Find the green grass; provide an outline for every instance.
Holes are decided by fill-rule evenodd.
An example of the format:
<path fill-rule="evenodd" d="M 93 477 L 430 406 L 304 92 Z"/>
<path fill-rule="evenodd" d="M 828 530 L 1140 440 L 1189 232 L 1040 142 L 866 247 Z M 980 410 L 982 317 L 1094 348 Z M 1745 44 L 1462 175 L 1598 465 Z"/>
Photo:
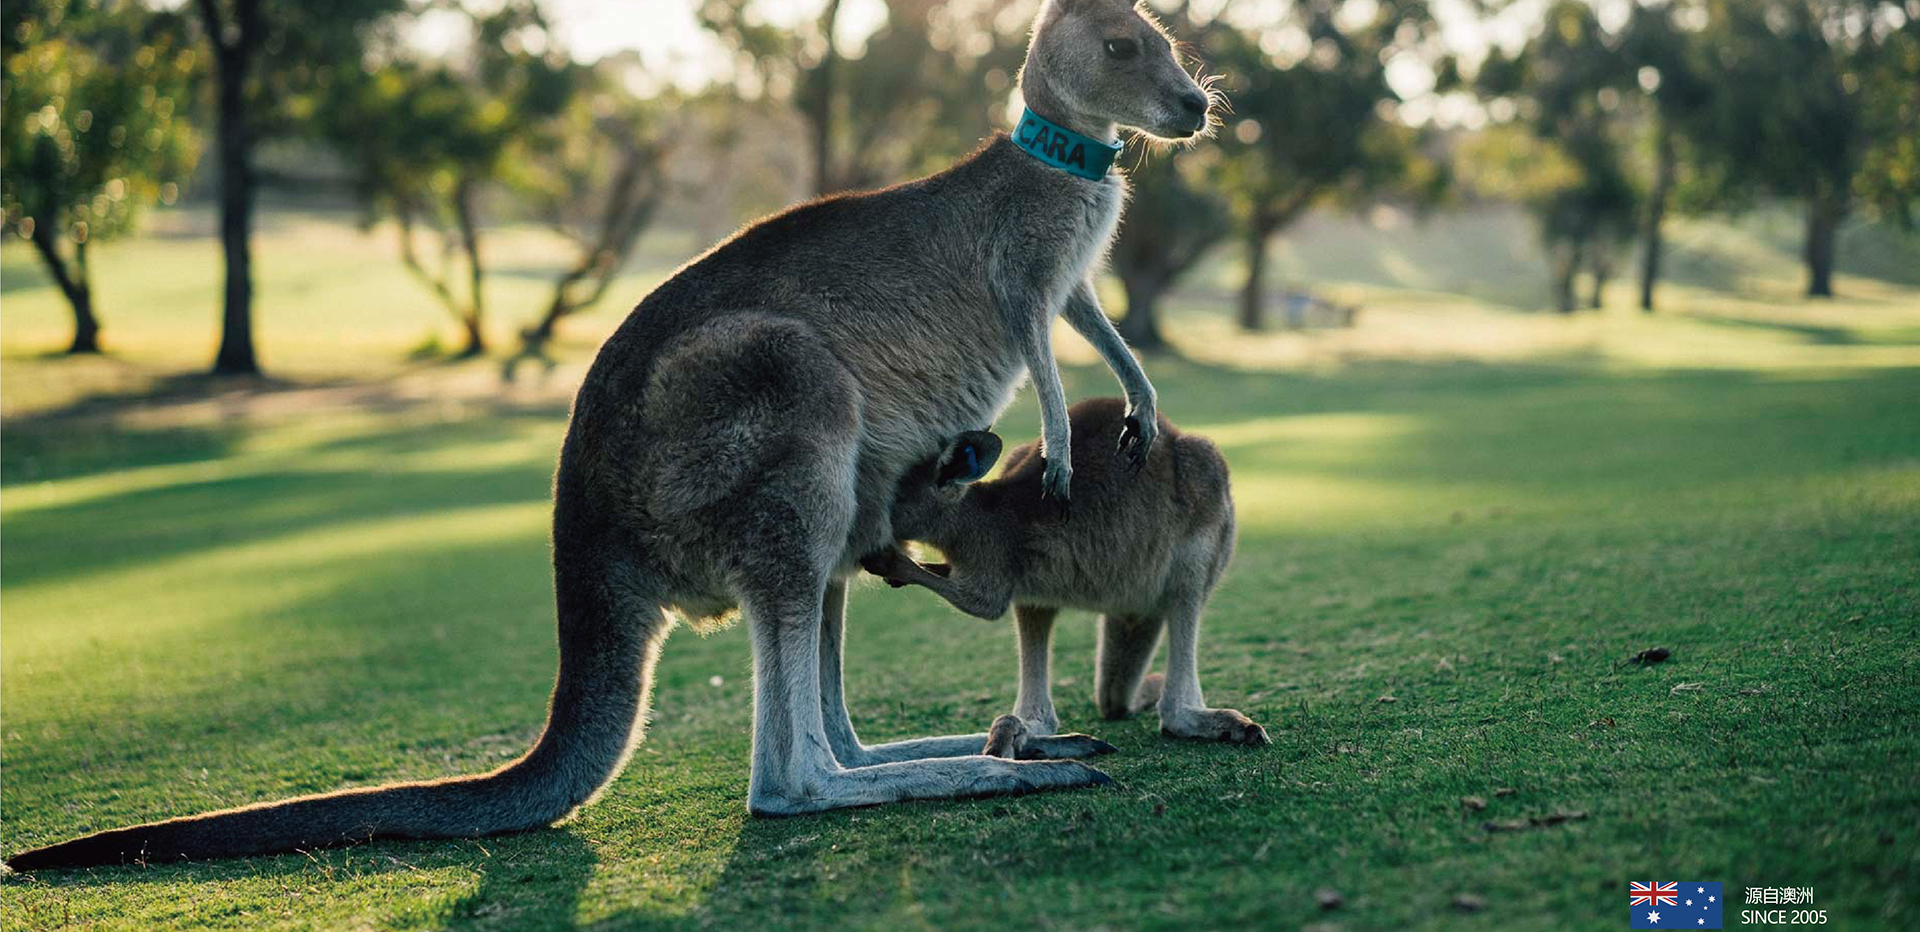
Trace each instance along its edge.
<path fill-rule="evenodd" d="M 1443 281 L 1389 281 L 1337 260 L 1339 237 L 1296 245 L 1368 309 L 1356 331 L 1232 339 L 1204 286 L 1172 304 L 1186 358 L 1148 361 L 1170 417 L 1221 442 L 1233 467 L 1241 533 L 1237 563 L 1208 611 L 1202 666 L 1209 699 L 1265 722 L 1275 745 L 1257 750 L 1163 742 L 1150 720 L 1101 723 L 1091 706 L 1091 622 L 1064 621 L 1055 666 L 1063 725 L 1112 740 L 1117 787 L 1003 800 L 913 803 L 768 822 L 744 815 L 750 695 L 746 632 L 677 633 L 665 647 L 647 741 L 604 797 L 564 827 L 468 843 L 390 843 L 242 861 L 7 877 L 0 884 L 0 927 L 84 929 L 1465 929 L 1624 928 L 1624 881 L 1659 877 L 1812 888 L 1834 929 L 1908 929 L 1920 922 L 1920 415 L 1920 291 L 1891 277 L 1844 277 L 1849 300 L 1822 306 L 1780 300 L 1795 270 L 1776 253 L 1729 258 L 1739 281 L 1681 280 L 1670 313 L 1647 319 L 1623 307 L 1573 320 L 1515 313 L 1495 297 Z M 364 334 L 271 344 L 290 373 L 327 382 L 229 395 L 188 384 L 166 403 L 126 403 L 115 394 L 163 386 L 204 349 L 181 330 L 211 285 L 163 286 L 180 244 L 159 238 L 103 250 L 99 268 L 153 270 L 164 304 L 103 308 L 121 358 L 78 364 L 36 355 L 59 338 L 58 309 L 9 245 L 1 342 L 9 415 L 1 454 L 0 849 L 12 850 L 118 824 L 348 785 L 476 771 L 515 755 L 536 732 L 554 663 L 544 517 L 571 361 L 547 387 L 492 391 L 489 367 L 412 366 L 400 358 L 438 318 L 382 268 L 360 273 L 370 291 L 410 303 L 393 319 L 335 277 L 378 254 L 341 227 L 306 220 L 262 243 L 278 270 L 265 291 L 310 312 L 334 300 Z M 867 740 L 980 729 L 1013 701 L 1012 630 L 964 618 L 921 592 L 866 587 L 850 606 L 849 703 Z M 1076 346 L 1067 381 L 1076 398 L 1113 389 Z M 1425 268 L 1445 258 L 1403 232 L 1383 238 Z M 1505 833 L 1483 826 L 1558 812 L 1586 818 Z M 1001 428 L 1010 437 L 1033 432 L 1032 402 L 1022 398 Z M 1627 658 L 1658 645 L 1673 659 L 1643 668 Z M 1320 886 L 1345 894 L 1335 912 L 1313 905 Z M 582 345 L 618 311 L 577 328 Z"/>

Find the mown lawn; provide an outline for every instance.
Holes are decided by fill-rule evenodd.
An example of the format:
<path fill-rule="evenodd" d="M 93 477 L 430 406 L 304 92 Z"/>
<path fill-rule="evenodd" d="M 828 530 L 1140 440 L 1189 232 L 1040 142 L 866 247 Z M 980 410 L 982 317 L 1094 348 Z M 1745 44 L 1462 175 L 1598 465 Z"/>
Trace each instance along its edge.
<path fill-rule="evenodd" d="M 1120 746 L 1102 762 L 1117 787 L 1001 800 L 914 803 L 771 822 L 744 815 L 750 694 L 745 631 L 674 635 L 659 668 L 653 725 L 631 766 L 600 801 L 560 828 L 468 843 L 393 843 L 234 862 L 11 876 L 0 880 L 0 924 L 9 929 L 1459 929 L 1623 929 L 1626 880 L 1664 878 L 1812 888 L 1833 929 L 1911 929 L 1920 919 L 1920 291 L 1860 278 L 1854 302 L 1813 306 L 1683 284 L 1675 312 L 1646 320 L 1624 309 L 1571 322 L 1518 314 L 1482 297 L 1355 281 L 1371 308 L 1355 333 L 1232 340 L 1195 296 L 1175 303 L 1189 358 L 1148 361 L 1170 417 L 1219 441 L 1233 466 L 1241 536 L 1237 562 L 1209 611 L 1202 656 L 1209 699 L 1265 722 L 1275 745 L 1257 750 L 1164 742 L 1150 720 L 1105 724 L 1091 708 L 1092 623 L 1063 623 L 1055 666 L 1064 724 Z M 521 750 L 537 730 L 554 662 L 544 519 L 564 406 L 553 393 L 504 399 L 306 398 L 298 391 L 177 406 L 55 406 L 10 417 L 1 451 L 0 848 L 9 852 L 83 831 L 310 791 L 489 768 Z M 850 606 L 849 703 L 868 740 L 979 729 L 1013 701 L 1013 632 L 960 616 L 922 592 L 863 587 Z M 66 362 L 34 358 L 9 329 L 7 385 L 60 386 Z M 1104 371 L 1076 364 L 1067 375 L 1075 397 L 1112 391 Z M 1011 438 L 1035 429 L 1024 397 L 1000 428 Z M 1658 666 L 1628 662 L 1652 646 L 1672 651 Z M 1313 892 L 1337 889 L 1345 905 L 1323 912 Z"/>

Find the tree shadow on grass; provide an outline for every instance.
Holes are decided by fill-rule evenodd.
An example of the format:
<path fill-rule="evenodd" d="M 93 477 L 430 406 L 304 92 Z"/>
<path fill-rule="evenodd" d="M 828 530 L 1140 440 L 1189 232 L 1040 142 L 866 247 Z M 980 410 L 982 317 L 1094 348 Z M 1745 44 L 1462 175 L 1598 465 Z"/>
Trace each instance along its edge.
<path fill-rule="evenodd" d="M 1844 327 L 1807 324 L 1733 317 L 1699 313 L 1685 314 L 1686 319 L 1711 325 L 1736 329 L 1775 331 L 1794 337 L 1807 344 L 1830 346 L 1846 346 L 1857 345 L 1863 342 L 1856 333 Z"/>
<path fill-rule="evenodd" d="M 545 456 L 459 469 L 458 448 L 523 436 L 522 429 L 554 423 L 549 412 L 499 412 L 449 424 L 401 424 L 381 430 L 315 443 L 305 453 L 351 453 L 371 461 L 367 469 L 298 467 L 210 475 L 112 492 L 54 505 L 16 510 L 6 519 L 5 575 L 10 586 L 60 579 L 189 554 L 205 549 L 257 542 L 358 521 L 418 517 L 464 508 L 545 501 L 549 494 L 552 464 Z M 140 451 L 141 465 L 211 461 L 225 455 L 245 434 L 244 428 L 214 428 L 115 433 L 112 449 L 131 445 Z M 449 451 L 450 468 L 380 468 L 381 463 L 433 451 Z M 11 454 L 35 443 L 9 430 L 7 446 Z M 84 555 L 77 555 L 70 546 L 78 538 L 89 542 Z M 74 438 L 48 440 L 71 451 Z"/>
<path fill-rule="evenodd" d="M 455 870 L 479 876 L 477 890 L 448 904 L 414 896 L 404 885 L 392 891 L 408 902 L 391 915 L 385 927 L 488 928 L 564 927 L 573 915 L 597 859 L 592 847 L 577 833 L 562 826 L 468 841 L 391 841 L 270 856 L 184 864 L 157 864 L 6 875 L 0 882 L 37 889 L 39 895 L 21 899 L 28 929 L 62 926 L 67 892 L 94 888 L 169 887 L 186 891 L 194 887 L 259 882 L 287 890 L 360 886 L 398 874 Z"/>
<path fill-rule="evenodd" d="M 231 454 L 251 430 L 312 416 L 316 412 L 410 416 L 453 405 L 476 426 L 526 418 L 564 423 L 568 407 L 562 393 L 534 394 L 501 391 L 491 378 L 443 385 L 443 379 L 427 386 L 402 384 L 405 377 L 456 365 L 450 360 L 432 360 L 412 366 L 388 378 L 372 380 L 330 379 L 289 380 L 269 376 L 217 377 L 198 372 L 160 374 L 129 366 L 117 384 L 98 388 L 58 405 L 8 416 L 3 425 L 6 442 L 0 449 L 0 484 L 75 478 L 134 467 L 216 459 Z M 418 424 L 365 436 L 358 441 L 371 447 L 396 435 L 420 436 Z"/>

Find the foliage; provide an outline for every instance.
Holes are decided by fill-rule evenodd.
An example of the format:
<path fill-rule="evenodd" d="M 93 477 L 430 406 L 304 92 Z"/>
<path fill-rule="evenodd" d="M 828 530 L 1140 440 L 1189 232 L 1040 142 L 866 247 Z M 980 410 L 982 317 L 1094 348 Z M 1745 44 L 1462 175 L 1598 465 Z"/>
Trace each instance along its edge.
<path fill-rule="evenodd" d="M 1536 215 L 1542 239 L 1550 249 L 1555 302 L 1563 313 L 1575 309 L 1575 279 L 1583 270 L 1593 274 L 1592 303 L 1596 308 L 1617 246 L 1632 236 L 1638 214 L 1640 193 L 1627 168 L 1626 155 L 1634 125 L 1625 111 L 1626 93 L 1634 87 L 1638 75 L 1616 36 L 1604 32 L 1591 6 L 1576 0 L 1562 0 L 1547 10 L 1542 30 L 1516 57 L 1509 59 L 1495 51 L 1483 64 L 1477 78 L 1480 91 L 1490 97 L 1523 100 L 1513 111 L 1523 119 L 1539 145 L 1519 148 L 1518 152 L 1549 150 L 1553 156 L 1533 163 L 1508 156 L 1493 174 L 1502 175 Z M 1510 136 L 1494 140 L 1510 147 L 1518 141 Z"/>
<path fill-rule="evenodd" d="M 370 220 L 390 214 L 398 223 L 400 259 L 435 295 L 463 327 L 465 342 L 458 355 L 471 356 L 484 352 L 484 265 L 479 201 L 487 187 L 522 180 L 532 159 L 564 148 L 560 116 L 574 102 L 585 70 L 547 44 L 544 18 L 532 3 L 511 3 L 474 16 L 470 62 L 392 60 L 384 68 L 337 78 L 321 101 L 320 124 L 351 167 Z M 417 255 L 415 228 L 423 223 L 439 238 L 438 265 L 432 269 Z M 456 284 L 456 253 L 466 273 L 465 291 Z M 368 126 L 407 127 L 405 132 L 368 133 Z"/>
<path fill-rule="evenodd" d="M 1157 152 L 1135 149 L 1139 164 L 1127 174 L 1130 191 L 1128 207 L 1108 258 L 1112 269 L 1125 287 L 1127 308 L 1118 328 L 1131 345 L 1142 350 L 1160 349 L 1167 343 L 1158 325 L 1157 301 L 1231 231 L 1231 212 L 1226 200 L 1205 182 L 1209 169 L 1217 170 L 1219 153 L 1210 149 L 1172 149 Z"/>
<path fill-rule="evenodd" d="M 1269 240 L 1313 206 L 1334 199 L 1356 202 L 1390 193 L 1430 201 L 1445 184 L 1445 171 L 1423 152 L 1421 134 L 1391 118 L 1399 97 L 1387 82 L 1387 66 L 1396 56 L 1413 52 L 1429 39 L 1433 23 L 1426 3 L 1413 0 L 1373 4 L 1368 8 L 1333 0 L 1289 4 L 1281 21 L 1242 22 L 1221 18 L 1197 27 L 1198 44 L 1206 67 L 1219 71 L 1231 108 L 1218 143 L 1227 154 L 1217 178 L 1233 202 L 1249 249 L 1248 277 L 1242 292 L 1242 324 L 1251 330 L 1265 327 L 1265 252 Z"/>
<path fill-rule="evenodd" d="M 1338 195 L 1365 196 L 1399 182 L 1432 181 L 1432 165 L 1423 165 L 1414 139 L 1398 131 L 1405 128 L 1389 119 L 1399 98 L 1386 80 L 1387 62 L 1411 49 L 1432 24 L 1425 3 L 1382 3 L 1366 22 L 1345 25 L 1340 2 L 1293 3 L 1287 19 L 1252 30 L 1217 21 L 1202 27 L 1200 44 L 1205 66 L 1220 72 L 1231 106 L 1218 144 L 1230 154 L 1221 174 L 1246 224 L 1255 228 L 1282 229 L 1321 198 Z M 1307 44 L 1282 56 L 1268 51 L 1277 33 Z"/>
<path fill-rule="evenodd" d="M 1920 187 L 1920 159 L 1912 140 L 1920 130 L 1920 106 L 1913 90 L 1920 75 L 1920 26 L 1912 19 L 1911 5 L 1877 0 L 1709 0 L 1703 44 L 1714 89 L 1712 103 L 1693 114 L 1689 133 L 1710 171 L 1704 174 L 1720 201 L 1735 203 L 1761 195 L 1793 198 L 1806 204 L 1809 294 L 1830 296 L 1835 227 L 1860 202 L 1906 223 Z"/>
<path fill-rule="evenodd" d="M 807 122 L 812 140 L 816 193 L 868 187 L 945 167 L 1005 120 L 1002 114 L 1022 60 L 1031 4 L 1010 0 L 887 0 L 885 22 L 856 49 L 848 49 L 839 33 L 840 1 L 817 3 L 817 16 L 801 18 L 791 29 L 772 24 L 770 14 L 777 5 L 761 0 L 706 0 L 699 9 L 700 21 L 739 56 L 736 85 L 786 99 Z"/>
<path fill-rule="evenodd" d="M 1853 194 L 1864 206 L 1910 230 L 1916 226 L 1916 201 L 1920 199 L 1920 18 L 1909 4 L 1909 14 L 1901 27 L 1886 34 L 1872 58 L 1860 70 L 1863 133 L 1866 140 L 1860 170 L 1853 179 Z"/>
<path fill-rule="evenodd" d="M 505 366 L 510 379 L 518 362 L 530 359 L 549 361 L 544 349 L 562 319 L 593 307 L 605 294 L 670 189 L 666 160 L 693 121 L 686 113 L 674 114 L 686 103 L 667 93 L 643 100 L 628 89 L 638 63 L 626 56 L 607 59 L 582 73 L 577 92 L 534 147 L 538 157 L 524 161 L 517 186 L 534 202 L 536 213 L 574 245 L 578 257 L 555 278 L 552 298 L 543 314 L 521 331 L 522 348 Z"/>
<path fill-rule="evenodd" d="M 241 92 L 247 108 L 247 127 L 255 142 L 312 135 L 320 96 L 336 81 L 349 80 L 369 69 L 369 51 L 397 40 L 396 33 L 413 7 L 408 0 L 192 0 L 201 15 L 201 29 L 218 54 L 245 59 L 247 80 Z"/>
<path fill-rule="evenodd" d="M 97 7 L 60 4 L 8 4 L 1 28 L 8 37 L 0 86 L 0 204 L 8 230 L 33 243 L 73 307 L 76 320 L 73 352 L 97 351 L 98 323 L 93 311 L 87 260 L 88 244 L 124 233 L 134 226 L 143 207 L 158 201 L 172 202 L 196 154 L 196 140 L 184 114 L 199 61 L 183 37 L 178 18 L 123 3 Z"/>

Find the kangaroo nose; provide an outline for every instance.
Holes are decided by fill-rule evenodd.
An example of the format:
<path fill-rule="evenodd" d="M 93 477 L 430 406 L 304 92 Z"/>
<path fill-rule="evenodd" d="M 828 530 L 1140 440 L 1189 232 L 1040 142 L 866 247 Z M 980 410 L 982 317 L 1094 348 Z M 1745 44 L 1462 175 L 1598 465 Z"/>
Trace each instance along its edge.
<path fill-rule="evenodd" d="M 1180 100 L 1181 107 L 1188 113 L 1197 116 L 1205 114 L 1208 108 L 1208 98 L 1197 90 L 1183 95 Z"/>

